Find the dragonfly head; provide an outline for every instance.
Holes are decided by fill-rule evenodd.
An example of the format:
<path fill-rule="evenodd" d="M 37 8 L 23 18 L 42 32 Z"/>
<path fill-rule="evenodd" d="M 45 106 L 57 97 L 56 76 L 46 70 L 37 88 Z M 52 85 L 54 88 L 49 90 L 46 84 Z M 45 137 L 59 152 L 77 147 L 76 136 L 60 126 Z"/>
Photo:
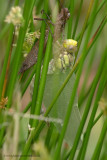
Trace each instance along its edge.
<path fill-rule="evenodd" d="M 63 45 L 64 49 L 69 53 L 71 53 L 71 54 L 76 52 L 77 50 L 77 41 L 76 41 L 72 39 L 66 39 L 65 41 L 64 39 Z"/>
<path fill-rule="evenodd" d="M 68 9 L 69 8 L 62 8 L 61 10 L 62 14 L 65 19 L 65 21 L 69 19 L 70 17 L 70 13 Z"/>

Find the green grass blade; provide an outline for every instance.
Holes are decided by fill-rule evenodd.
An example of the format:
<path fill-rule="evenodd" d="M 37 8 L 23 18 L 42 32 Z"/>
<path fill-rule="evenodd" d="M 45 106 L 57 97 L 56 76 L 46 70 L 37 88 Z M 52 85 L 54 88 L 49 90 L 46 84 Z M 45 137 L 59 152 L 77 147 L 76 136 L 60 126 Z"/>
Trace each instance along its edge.
<path fill-rule="evenodd" d="M 76 20 L 74 27 L 72 38 L 75 39 L 75 36 L 78 24 L 81 11 L 83 3 L 83 0 L 81 0 L 80 3 L 79 7 L 80 5 L 78 12 Z"/>
<path fill-rule="evenodd" d="M 103 125 L 99 138 L 95 149 L 92 157 L 91 160 L 95 160 L 96 158 L 98 160 L 101 152 L 101 150 L 103 143 L 105 137 L 107 132 L 107 118 L 106 118 Z"/>
<path fill-rule="evenodd" d="M 71 0 L 70 3 L 70 17 L 68 21 L 68 28 L 67 39 L 70 39 L 71 38 L 72 26 L 73 18 L 74 4 L 74 0 Z"/>
<path fill-rule="evenodd" d="M 82 148 L 81 151 L 81 159 L 84 159 L 85 158 L 85 154 L 86 152 L 88 142 L 91 130 L 91 129 L 93 125 L 94 118 L 98 107 L 98 102 L 100 99 L 102 95 L 105 85 L 107 81 L 107 75 L 105 78 L 106 72 L 107 64 L 107 60 L 104 66 L 104 70 L 103 68 L 104 71 L 103 71 L 99 85 L 99 88 L 98 88 L 96 97 L 92 111 L 89 122 L 87 126 L 86 133 L 83 143 L 84 144 L 80 147 Z M 106 51 L 107 53 L 107 48 Z M 80 159 L 80 156 L 79 157 Z"/>
<path fill-rule="evenodd" d="M 101 26 L 98 31 L 93 41 L 89 47 L 87 52 L 89 52 L 89 51 L 95 43 L 100 35 L 100 34 L 103 29 L 106 23 L 107 23 L 107 18 L 106 17 L 103 19 L 103 23 L 101 22 L 102 25 Z M 83 102 L 84 102 L 84 100 L 85 100 L 91 88 L 91 85 L 85 94 L 85 95 L 84 94 L 80 94 L 80 97 L 79 97 L 79 107 L 82 105 Z M 84 78 L 84 81 L 85 83 L 83 83 L 83 86 L 81 90 L 84 93 L 85 83 L 87 82 L 87 79 L 86 78 Z M 89 68 L 89 70 L 86 73 L 89 74 L 90 66 L 91 64 L 89 64 L 88 68 Z M 92 63 L 92 61 L 89 62 Z M 93 58 L 94 55 L 92 57 Z M 86 76 L 88 78 L 87 75 Z M 94 54 L 94 53 L 93 54 Z"/>
<path fill-rule="evenodd" d="M 103 0 L 99 5 L 99 6 L 96 12 L 96 17 L 104 5 L 107 1 L 105 0 Z M 77 42 L 79 40 L 81 33 L 81 31 L 76 38 Z M 90 18 L 87 24 L 86 28 L 86 30 L 88 26 L 91 22 Z"/>
<path fill-rule="evenodd" d="M 85 41 L 82 55 L 83 55 L 79 65 L 79 67 L 77 75 L 75 82 L 74 87 L 72 91 L 72 95 L 69 103 L 66 115 L 64 122 L 64 123 L 60 137 L 58 145 L 56 151 L 54 158 L 54 159 L 58 159 L 60 157 L 60 153 L 63 140 L 66 130 L 68 122 L 69 122 L 69 119 L 71 112 L 74 101 L 74 97 L 75 99 L 76 92 L 78 85 L 82 70 L 84 62 L 86 55 L 86 51 L 88 42 L 92 28 L 94 20 L 95 12 L 93 9 L 93 16 L 90 18 L 92 18 L 92 22 L 87 33 L 87 35 Z M 96 2 L 94 6 L 95 7 L 96 7 L 97 1 L 97 0 L 96 1 Z M 92 3 L 93 3 L 93 1 L 89 2 Z"/>
<path fill-rule="evenodd" d="M 45 31 L 46 25 L 44 21 L 42 23 L 41 30 L 41 34 L 39 44 L 38 58 L 37 63 L 36 76 L 35 77 L 34 86 L 32 99 L 31 112 L 29 113 L 34 114 L 35 112 L 35 106 L 37 99 L 38 94 L 39 82 L 40 78 L 41 66 L 43 54 L 44 43 L 45 37 Z M 44 3 L 44 10 L 47 14 L 48 6 L 48 0 L 45 0 Z M 33 124 L 33 120 L 30 120 L 30 124 L 32 127 Z M 47 15 L 43 14 L 43 18 L 47 17 L 45 16 Z"/>
<path fill-rule="evenodd" d="M 71 156 L 70 159 L 72 160 L 73 159 L 78 145 L 80 137 L 82 133 L 83 128 L 86 121 L 86 119 L 88 115 L 90 107 L 93 97 L 97 84 L 101 75 L 101 74 L 103 67 L 104 61 L 105 63 L 106 52 L 104 52 L 102 56 L 101 62 L 100 63 L 98 73 L 97 71 L 96 76 L 94 80 L 93 85 L 91 90 L 90 95 L 87 102 L 84 113 L 82 117 L 80 125 L 77 132 L 76 137 L 74 141 L 74 144 L 71 152 Z"/>
<path fill-rule="evenodd" d="M 29 109 L 31 107 L 31 103 L 33 102 L 30 101 L 23 111 L 23 113 L 26 113 Z"/>
<path fill-rule="evenodd" d="M 81 98 L 81 94 L 85 92 L 87 82 L 92 68 L 89 66 L 92 66 L 94 59 L 94 58 L 96 54 L 96 45 L 95 47 L 91 54 L 89 61 L 86 63 L 88 63 L 85 76 L 84 79 L 80 93 L 80 100 Z"/>
<path fill-rule="evenodd" d="M 0 79 L 0 99 L 1 99 L 3 87 L 5 77 L 6 73 L 7 63 L 8 63 L 9 55 L 11 48 L 13 39 L 13 35 L 14 27 L 11 23 L 10 26 L 10 32 L 9 36 L 8 43 L 6 51 L 5 58 L 2 71 Z"/>
<path fill-rule="evenodd" d="M 17 46 L 15 51 L 15 55 L 14 64 L 13 70 L 11 74 L 11 77 L 9 83 L 10 81 L 9 85 L 8 92 L 9 99 L 8 100 L 8 108 L 11 106 L 12 98 L 13 93 L 15 84 L 17 78 L 19 66 L 20 59 L 21 57 L 21 53 L 23 45 L 25 35 L 26 31 L 29 21 L 31 15 L 35 0 L 32 1 L 32 2 L 29 0 L 30 1 L 25 1 L 24 11 L 23 16 L 25 20 L 25 22 L 24 27 L 21 27 L 19 32 L 19 36 L 17 42 Z"/>
<path fill-rule="evenodd" d="M 86 17 L 85 18 L 85 19 L 82 29 L 80 37 L 78 44 L 78 48 L 76 53 L 75 56 L 75 61 L 77 58 L 78 52 L 80 48 L 81 43 L 83 38 L 83 36 L 85 32 L 88 20 L 93 6 L 94 0 L 91 0 L 89 6 Z"/>
<path fill-rule="evenodd" d="M 93 127 L 95 125 L 102 116 L 103 114 L 103 110 L 96 118 L 93 123 Z"/>
<path fill-rule="evenodd" d="M 34 66 L 34 68 L 27 81 L 25 84 L 23 89 L 22 90 L 21 96 L 23 97 L 24 94 L 30 83 L 32 79 L 34 74 L 35 74 L 36 70 L 36 66 Z"/>
<path fill-rule="evenodd" d="M 49 146 L 52 135 L 54 128 L 54 127 L 53 123 L 50 123 L 50 127 L 49 125 L 48 129 L 45 141 L 45 145 L 48 149 L 49 151 Z"/>
<path fill-rule="evenodd" d="M 50 54 L 52 47 L 52 37 L 51 33 L 49 33 L 47 45 L 46 52 L 45 54 L 43 67 L 42 72 L 40 84 L 39 90 L 36 103 L 35 112 L 36 115 L 39 115 L 40 113 L 42 103 L 43 95 L 45 87 L 46 77 L 48 69 L 48 66 L 50 58 Z M 36 126 L 37 122 L 35 119 L 34 126 Z"/>
<path fill-rule="evenodd" d="M 9 36 L 8 43 L 6 51 L 5 58 L 2 71 L 0 81 L 0 98 L 1 100 L 3 85 L 4 81 L 6 72 L 7 65 L 9 57 L 10 51 L 12 46 L 13 36 L 14 27 L 11 23 L 10 25 L 6 25 L 8 26 L 4 28 L 5 30 L 1 33 L 3 34 L 7 29 L 8 28 L 10 28 L 10 32 Z M 15 0 L 14 5 L 15 6 L 17 6 L 19 4 L 19 0 Z M 1 36 L 2 39 L 2 34 Z"/>

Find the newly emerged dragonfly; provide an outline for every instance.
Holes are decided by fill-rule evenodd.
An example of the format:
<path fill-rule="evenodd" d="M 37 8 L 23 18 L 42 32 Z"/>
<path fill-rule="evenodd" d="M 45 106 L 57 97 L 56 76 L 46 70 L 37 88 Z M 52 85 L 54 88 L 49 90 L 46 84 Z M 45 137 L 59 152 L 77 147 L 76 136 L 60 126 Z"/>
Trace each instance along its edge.
<path fill-rule="evenodd" d="M 73 65 L 75 57 L 75 53 L 77 49 L 77 41 L 70 39 L 61 39 L 61 35 L 64 29 L 66 22 L 69 18 L 70 14 L 67 8 L 63 8 L 59 14 L 58 14 L 55 26 L 54 38 L 53 43 L 53 49 L 52 54 L 53 52 L 53 57 L 50 62 L 49 64 L 47 76 L 44 93 L 43 100 L 43 105 L 47 108 L 50 106 L 54 98 L 61 87 L 63 83 L 68 75 Z M 71 96 L 73 87 L 75 80 L 75 74 L 73 74 L 69 81 L 63 90 L 58 98 L 49 114 L 49 117 L 57 118 L 60 118 L 63 122 L 64 120 L 66 115 L 67 109 Z M 71 146 L 72 146 L 80 121 L 80 116 L 78 108 L 78 100 L 77 95 L 76 95 L 74 104 L 72 108 L 72 112 L 70 118 L 64 140 Z M 62 125 L 55 123 L 54 124 L 59 132 L 60 134 L 62 127 L 63 123 Z M 31 85 L 31 93 L 32 93 L 34 86 L 34 79 L 36 75 L 35 75 L 32 80 Z"/>
<path fill-rule="evenodd" d="M 60 10 L 62 11 L 58 14 L 57 19 L 55 25 L 54 37 L 53 35 L 54 39 L 54 42 L 57 41 L 60 36 L 61 32 L 62 33 L 65 26 L 67 20 L 69 19 L 70 15 L 70 14 L 67 8 L 64 8 Z M 20 73 L 24 72 L 25 71 L 34 65 L 37 61 L 38 54 L 39 44 L 39 39 L 32 48 L 30 52 L 26 58 L 25 59 L 19 72 Z M 45 50 L 47 42 L 49 30 L 46 30 L 45 42 L 44 43 L 44 48 L 43 52 L 45 53 Z"/>

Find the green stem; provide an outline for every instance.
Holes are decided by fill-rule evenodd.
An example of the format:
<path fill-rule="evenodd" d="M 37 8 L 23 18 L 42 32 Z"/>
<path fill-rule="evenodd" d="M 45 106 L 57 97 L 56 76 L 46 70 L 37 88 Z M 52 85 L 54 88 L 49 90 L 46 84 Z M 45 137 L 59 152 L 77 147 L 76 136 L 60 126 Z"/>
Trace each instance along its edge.
<path fill-rule="evenodd" d="M 87 52 L 89 52 L 89 51 L 92 47 L 98 38 L 102 30 L 107 22 L 107 18 L 106 17 L 102 20 L 104 20 L 100 28 L 93 41 L 94 42 L 90 44 L 92 45 L 90 45 Z M 79 96 L 79 107 L 80 107 L 88 95 L 90 91 L 91 87 L 92 86 L 90 86 L 86 93 L 84 94 L 86 95 L 82 94 L 80 98 Z M 88 73 L 88 72 L 87 71 L 87 73 Z"/>
<path fill-rule="evenodd" d="M 10 32 L 7 46 L 5 57 L 2 71 L 0 79 L 0 100 L 1 102 L 3 87 L 5 78 L 7 66 L 8 65 L 8 61 L 10 53 L 11 47 L 12 47 L 13 35 L 14 27 L 11 23 L 9 27 L 10 28 Z M 3 126 L 3 128 L 0 132 L 0 146 L 2 143 L 5 129 Z M 3 122 L 5 118 L 5 117 L 2 116 L 2 112 L 0 109 L 0 123 L 4 123 Z M 17 6 L 19 4 L 19 0 L 15 0 L 14 5 L 15 6 Z"/>
<path fill-rule="evenodd" d="M 13 24 L 10 24 L 10 32 L 7 46 L 5 57 L 2 71 L 0 79 L 0 100 L 2 96 L 2 94 L 3 86 L 6 73 L 7 65 L 9 57 L 10 51 L 12 46 L 13 36 L 14 27 Z"/>
<path fill-rule="evenodd" d="M 91 160 L 93 160 L 97 159 L 98 160 L 101 152 L 101 150 L 103 143 L 105 137 L 107 132 L 107 118 L 106 118 L 103 125 L 99 138 L 95 149 L 93 154 Z"/>
<path fill-rule="evenodd" d="M 45 122 L 42 123 L 41 121 L 40 123 L 37 127 L 37 128 L 30 132 L 32 133 L 30 134 L 26 143 L 23 150 L 21 155 L 22 155 L 20 158 L 20 160 L 26 160 L 26 157 L 23 157 L 23 155 L 27 155 L 31 145 L 32 141 L 35 137 L 36 136 L 37 137 L 38 132 L 42 127 L 43 129 L 43 127 L 45 124 Z"/>
<path fill-rule="evenodd" d="M 68 28 L 67 39 L 70 39 L 71 38 L 72 26 L 73 18 L 74 4 L 74 0 L 71 0 L 70 3 L 70 17 L 68 21 Z"/>
<path fill-rule="evenodd" d="M 94 121 L 93 123 L 93 127 L 95 125 L 102 116 L 103 114 L 103 110 L 97 117 Z"/>
<path fill-rule="evenodd" d="M 75 24 L 72 37 L 74 39 L 75 38 L 75 34 L 77 29 L 78 24 L 81 11 L 83 3 L 83 0 L 81 0 L 80 3 L 78 12 Z"/>
<path fill-rule="evenodd" d="M 48 129 L 47 134 L 45 140 L 45 145 L 48 149 L 49 150 L 50 139 L 51 139 L 54 127 L 53 123 L 48 124 L 50 125 Z"/>
<path fill-rule="evenodd" d="M 83 143 L 83 145 L 81 147 L 81 154 L 80 152 L 81 156 L 81 159 L 84 159 L 85 157 L 87 147 L 89 138 L 93 124 L 94 118 L 97 111 L 98 106 L 98 102 L 100 99 L 102 95 L 105 85 L 107 81 L 107 76 L 105 77 L 107 71 L 106 67 L 107 69 L 107 61 L 106 61 L 104 66 L 104 70 L 102 74 L 101 78 L 97 92 L 96 98 L 94 104 L 90 118 L 89 122 L 87 126 L 86 133 Z M 107 48 L 106 51 L 107 53 Z M 80 156 L 79 157 L 80 159 Z"/>
<path fill-rule="evenodd" d="M 42 103 L 43 95 L 45 87 L 46 77 L 48 69 L 49 62 L 50 58 L 50 54 L 52 46 L 52 37 L 51 33 L 49 33 L 47 45 L 46 51 L 44 59 L 44 62 L 42 72 L 41 78 L 40 85 L 37 98 L 35 110 L 35 114 L 38 115 L 40 114 L 41 107 Z M 35 120 L 34 125 L 35 127 L 38 122 L 38 120 Z"/>
<path fill-rule="evenodd" d="M 46 25 L 44 21 L 42 21 L 41 32 L 41 34 L 39 44 L 38 58 L 37 63 L 36 75 L 35 77 L 34 86 L 32 99 L 31 112 L 29 113 L 34 114 L 36 112 L 35 109 L 35 105 L 37 100 L 38 92 L 40 77 L 41 68 L 43 53 L 44 44 L 45 36 L 45 31 Z M 44 3 L 44 7 L 45 13 L 47 13 L 48 5 L 48 0 L 45 0 Z M 33 121 L 34 120 L 30 119 L 30 122 L 29 122 L 32 128 L 33 122 Z M 43 14 L 43 18 L 46 19 L 46 16 L 47 15 Z"/>
<path fill-rule="evenodd" d="M 82 57 L 81 55 L 76 62 L 74 66 L 69 74 L 66 79 L 59 91 L 57 93 L 51 104 L 46 111 L 46 113 L 44 115 L 45 117 L 48 116 L 48 115 L 56 101 L 59 96 L 66 85 L 72 75 L 76 69 Z M 41 131 L 45 124 L 44 122 L 40 122 L 38 126 L 34 131 L 34 133 L 31 133 L 31 134 L 28 140 L 27 141 L 26 145 L 23 151 L 23 154 L 26 154 L 31 144 L 29 143 L 33 140 L 30 139 L 32 139 L 37 136 L 38 136 L 38 135 Z"/>
<path fill-rule="evenodd" d="M 97 52 L 96 51 L 96 45 L 92 53 L 91 54 L 89 61 L 90 62 L 86 62 L 88 63 L 87 68 L 85 72 L 84 80 L 82 84 L 81 91 L 80 89 L 80 94 L 78 95 L 80 95 L 79 100 L 80 102 L 83 97 L 85 92 L 86 94 L 85 90 L 86 92 L 86 87 L 88 80 L 88 79 L 90 75 L 91 70 L 92 68 L 91 67 L 94 60 L 94 58 Z M 84 100 L 85 100 L 85 99 L 84 98 Z M 80 107 L 80 106 L 79 105 L 79 107 Z"/>
<path fill-rule="evenodd" d="M 91 23 L 88 31 L 87 34 L 84 45 L 83 49 L 82 58 L 79 65 L 78 70 L 77 76 L 76 78 L 72 92 L 72 93 L 68 107 L 64 122 L 61 133 L 59 140 L 59 141 L 56 151 L 54 158 L 55 159 L 59 159 L 60 155 L 61 148 L 64 136 L 66 132 L 67 127 L 71 113 L 73 104 L 74 103 L 74 99 L 76 94 L 77 89 L 81 74 L 84 62 L 86 55 L 87 46 L 90 35 L 92 28 L 94 20 L 94 14 L 95 16 L 94 12 L 96 11 L 93 11 L 92 21 L 93 19 L 92 23 Z M 92 8 L 93 0 L 90 2 L 90 6 L 89 8 Z M 89 10 L 90 13 L 90 9 Z"/>
<path fill-rule="evenodd" d="M 21 94 L 22 98 L 24 94 L 30 83 L 32 79 L 34 74 L 35 74 L 36 70 L 36 66 L 35 64 L 34 68 L 27 81 L 25 84 Z"/>
<path fill-rule="evenodd" d="M 29 109 L 31 107 L 31 103 L 33 102 L 30 101 L 23 111 L 23 113 L 26 113 Z"/>
<path fill-rule="evenodd" d="M 20 61 L 21 57 L 21 53 L 23 45 L 25 35 L 29 21 L 33 8 L 35 1 L 35 0 L 30 1 L 30 0 L 26 1 L 25 0 L 24 11 L 23 16 L 25 20 L 25 22 L 24 27 L 21 27 L 19 32 L 19 36 L 17 42 L 16 50 L 15 51 L 15 56 L 14 63 L 13 67 L 14 66 L 12 71 L 11 74 L 10 80 L 9 83 L 8 93 L 7 93 L 9 98 L 8 99 L 8 108 L 10 108 L 12 102 L 12 98 L 15 85 L 16 80 L 17 78 L 19 66 Z"/>
<path fill-rule="evenodd" d="M 66 79 L 62 86 L 56 95 L 51 104 L 46 111 L 45 115 L 43 116 L 48 116 L 48 115 L 56 101 L 59 96 L 66 85 L 73 73 L 77 67 L 82 57 L 81 55 L 80 57 L 76 62 L 74 66 L 69 74 Z M 44 126 L 46 124 L 44 122 L 40 122 L 37 128 L 32 132 L 31 133 L 28 140 L 27 141 L 27 142 L 23 151 L 22 154 L 26 154 L 28 151 L 32 141 L 34 137 L 39 136 L 37 135 L 41 133 L 40 132 Z M 98 39 L 98 36 L 97 37 Z"/>
<path fill-rule="evenodd" d="M 78 48 L 76 53 L 75 56 L 75 61 L 76 61 L 79 49 L 80 49 L 80 46 L 83 38 L 84 32 L 85 32 L 88 20 L 93 6 L 94 0 L 91 0 L 89 6 L 85 20 L 83 25 L 80 37 L 78 44 Z"/>
<path fill-rule="evenodd" d="M 30 147 L 31 143 L 34 138 L 34 137 L 38 137 L 38 136 L 45 125 L 45 122 L 40 122 L 38 126 L 36 126 L 38 127 L 34 129 L 36 130 L 33 130 L 29 136 L 29 137 L 23 150 L 22 155 L 26 155 Z M 46 117 L 47 117 L 53 106 L 59 96 L 67 83 L 71 76 L 75 70 L 81 58 L 79 58 L 77 62 L 75 64 L 72 70 L 66 79 L 60 90 L 58 92 L 51 104 L 46 111 L 44 115 Z"/>
<path fill-rule="evenodd" d="M 102 72 L 104 61 L 105 63 L 106 52 L 104 52 L 102 56 L 102 57 L 98 70 L 96 74 L 96 76 L 94 80 L 90 95 L 87 102 L 84 113 L 81 120 L 80 125 L 77 132 L 74 142 L 73 147 L 71 153 L 70 160 L 73 160 L 75 154 L 79 141 L 83 128 L 86 121 L 86 119 L 88 115 L 90 107 L 93 97 L 94 93 L 100 77 Z"/>
<path fill-rule="evenodd" d="M 97 17 L 97 15 L 101 9 L 107 1 L 105 0 L 103 0 L 100 4 L 97 10 L 96 15 Z M 79 40 L 81 33 L 81 31 L 76 38 L 77 42 Z M 90 18 L 87 24 L 86 28 L 86 30 L 88 26 L 91 22 Z"/>
<path fill-rule="evenodd" d="M 103 114 L 103 112 L 101 112 L 94 121 L 91 128 L 93 128 L 95 124 L 96 124 Z M 82 145 L 78 154 L 77 159 L 78 160 L 79 160 L 81 155 L 82 149 Z M 84 140 L 82 144 L 83 146 L 84 144 Z M 86 133 L 83 134 L 86 135 Z"/>

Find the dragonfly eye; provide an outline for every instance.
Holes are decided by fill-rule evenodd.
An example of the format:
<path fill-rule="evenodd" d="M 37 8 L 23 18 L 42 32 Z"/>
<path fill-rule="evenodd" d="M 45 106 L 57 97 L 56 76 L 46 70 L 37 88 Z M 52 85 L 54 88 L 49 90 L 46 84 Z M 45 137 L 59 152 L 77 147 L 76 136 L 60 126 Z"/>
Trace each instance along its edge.
<path fill-rule="evenodd" d="M 72 39 L 66 39 L 65 41 L 64 39 L 63 45 L 64 49 L 69 53 L 75 53 L 77 50 L 77 41 L 76 41 Z"/>
<path fill-rule="evenodd" d="M 68 8 L 63 8 L 64 12 L 64 16 L 66 20 L 68 20 L 70 16 L 70 12 L 69 12 Z"/>
<path fill-rule="evenodd" d="M 67 52 L 71 54 L 76 52 L 77 51 L 77 47 L 75 46 L 69 46 L 67 49 L 66 48 Z"/>

